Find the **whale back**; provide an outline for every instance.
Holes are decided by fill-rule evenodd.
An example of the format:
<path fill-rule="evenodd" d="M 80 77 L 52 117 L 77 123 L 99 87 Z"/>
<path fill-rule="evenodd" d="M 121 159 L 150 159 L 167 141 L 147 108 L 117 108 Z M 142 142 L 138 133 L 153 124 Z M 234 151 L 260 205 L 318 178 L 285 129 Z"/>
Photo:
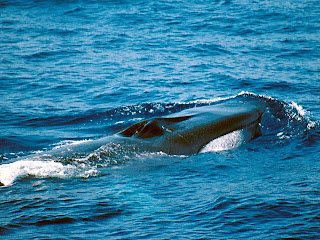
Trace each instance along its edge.
<path fill-rule="evenodd" d="M 218 104 L 200 107 L 185 110 L 167 117 L 150 119 L 139 122 L 129 127 L 118 133 L 121 136 L 140 140 L 147 145 L 150 149 L 165 152 L 169 154 L 179 154 L 188 155 L 197 153 L 207 144 L 211 141 L 219 137 L 240 129 L 253 129 L 257 132 L 252 132 L 252 139 L 258 135 L 258 128 L 261 116 L 265 110 L 265 105 L 258 103 L 244 102 L 226 102 Z"/>

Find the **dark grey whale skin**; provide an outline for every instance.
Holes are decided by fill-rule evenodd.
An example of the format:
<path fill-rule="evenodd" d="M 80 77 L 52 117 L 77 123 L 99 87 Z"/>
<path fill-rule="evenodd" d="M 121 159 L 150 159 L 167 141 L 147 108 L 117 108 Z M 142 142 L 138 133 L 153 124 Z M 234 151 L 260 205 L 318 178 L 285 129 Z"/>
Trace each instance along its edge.
<path fill-rule="evenodd" d="M 261 117 L 265 110 L 265 105 L 258 101 L 254 102 L 248 101 L 244 102 L 238 101 L 229 101 L 221 103 L 202 107 L 188 109 L 166 117 L 155 118 L 139 122 L 116 134 L 129 140 L 138 142 L 138 146 L 144 150 L 151 151 L 160 151 L 168 154 L 177 155 L 190 155 L 198 153 L 203 147 L 211 141 L 219 137 L 237 130 L 243 129 L 247 131 L 246 135 L 249 136 L 250 140 L 259 136 L 259 125 Z"/>

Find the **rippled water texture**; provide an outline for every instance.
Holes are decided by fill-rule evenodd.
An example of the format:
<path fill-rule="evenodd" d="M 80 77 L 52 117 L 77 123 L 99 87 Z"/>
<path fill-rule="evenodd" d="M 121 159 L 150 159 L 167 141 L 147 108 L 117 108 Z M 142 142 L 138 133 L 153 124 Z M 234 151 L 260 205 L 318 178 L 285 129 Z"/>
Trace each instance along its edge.
<path fill-rule="evenodd" d="M 0 236 L 4 239 L 296 239 L 320 239 L 320 126 L 320 2 L 315 0 L 253 1 L 248 0 L 200 1 L 125 1 L 10 1 L 0 1 L 0 181 L 4 186 L 0 186 Z M 45 154 L 52 149 L 71 148 L 83 143 L 90 145 L 95 140 L 112 134 L 141 120 L 169 115 L 187 109 L 216 104 L 234 99 L 247 103 L 252 100 L 262 101 L 267 107 L 261 119 L 261 136 L 249 142 L 244 141 L 239 130 L 208 144 L 201 153 L 190 156 L 174 156 L 159 152 L 137 152 L 120 144 L 111 142 L 85 154 L 77 152 L 57 159 Z"/>

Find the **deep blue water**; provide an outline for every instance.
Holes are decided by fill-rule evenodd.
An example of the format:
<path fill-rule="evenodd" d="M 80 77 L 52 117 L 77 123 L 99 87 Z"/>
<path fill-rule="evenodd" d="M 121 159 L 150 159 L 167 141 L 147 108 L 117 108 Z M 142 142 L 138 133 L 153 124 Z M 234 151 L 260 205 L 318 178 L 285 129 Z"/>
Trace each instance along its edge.
<path fill-rule="evenodd" d="M 0 236 L 5 239 L 320 239 L 320 2 L 315 0 L 264 0 L 178 1 L 170 0 L 44 1 L 10 1 L 0 1 L 0 182 L 6 185 L 0 188 Z M 261 120 L 261 136 L 248 143 L 235 148 L 223 140 L 211 151 L 190 156 L 170 156 L 163 153 L 134 153 L 115 146 L 105 154 L 101 149 L 98 157 L 79 156 L 66 160 L 36 160 L 32 157 L 34 153 L 103 137 L 143 119 L 162 116 L 189 108 L 218 103 L 233 98 L 242 100 L 259 99 L 266 103 L 267 109 Z"/>

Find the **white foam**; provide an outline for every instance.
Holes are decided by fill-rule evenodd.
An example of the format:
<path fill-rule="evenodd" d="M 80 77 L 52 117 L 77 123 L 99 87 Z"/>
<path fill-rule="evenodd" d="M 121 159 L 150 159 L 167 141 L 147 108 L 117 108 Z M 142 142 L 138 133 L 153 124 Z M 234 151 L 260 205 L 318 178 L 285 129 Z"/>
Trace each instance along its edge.
<path fill-rule="evenodd" d="M 207 104 L 214 103 L 222 101 L 236 98 L 239 95 L 233 95 L 235 96 L 222 97 L 218 97 L 211 99 L 202 99 L 186 102 L 176 102 L 179 104 L 186 104 L 184 103 L 191 104 Z"/>
<path fill-rule="evenodd" d="M 25 160 L 21 160 L 12 163 L 0 165 L 0 182 L 6 186 L 11 184 L 18 178 L 29 176 L 40 177 L 40 178 L 47 177 L 55 177 L 62 178 L 75 176 L 82 177 L 87 177 L 91 175 L 94 175 L 98 172 L 93 169 L 88 169 L 84 166 L 66 165 L 61 164 L 63 163 L 52 161 Z"/>
<path fill-rule="evenodd" d="M 242 91 L 236 96 L 252 96 L 257 98 L 261 98 L 267 100 L 275 101 L 279 101 L 278 99 L 267 95 L 261 94 L 257 94 L 252 92 L 246 91 Z"/>
<path fill-rule="evenodd" d="M 202 148 L 201 153 L 210 152 L 216 152 L 230 150 L 238 147 L 245 142 L 245 138 L 243 132 L 243 130 L 237 130 L 215 139 L 210 142 Z"/>
<path fill-rule="evenodd" d="M 296 110 L 298 113 L 299 114 L 302 116 L 304 116 L 306 114 L 306 110 L 304 110 L 302 106 L 298 105 L 296 102 L 292 101 L 291 104 L 288 105 L 290 106 L 295 109 L 296 109 Z"/>
<path fill-rule="evenodd" d="M 287 109 L 287 114 L 291 117 L 296 119 L 300 121 L 306 120 L 308 124 L 307 123 L 307 127 L 308 129 L 315 128 L 317 124 L 316 122 L 311 120 L 309 116 L 311 114 L 301 106 L 296 103 L 297 102 L 292 101 L 289 105 L 289 106 L 291 109 Z M 290 111 L 292 108 L 295 111 Z"/>
<path fill-rule="evenodd" d="M 91 139 L 85 139 L 83 140 L 68 140 L 62 141 L 54 145 L 57 145 L 52 149 L 57 149 L 70 145 L 70 146 L 73 145 L 77 145 L 87 142 L 94 141 Z"/>

